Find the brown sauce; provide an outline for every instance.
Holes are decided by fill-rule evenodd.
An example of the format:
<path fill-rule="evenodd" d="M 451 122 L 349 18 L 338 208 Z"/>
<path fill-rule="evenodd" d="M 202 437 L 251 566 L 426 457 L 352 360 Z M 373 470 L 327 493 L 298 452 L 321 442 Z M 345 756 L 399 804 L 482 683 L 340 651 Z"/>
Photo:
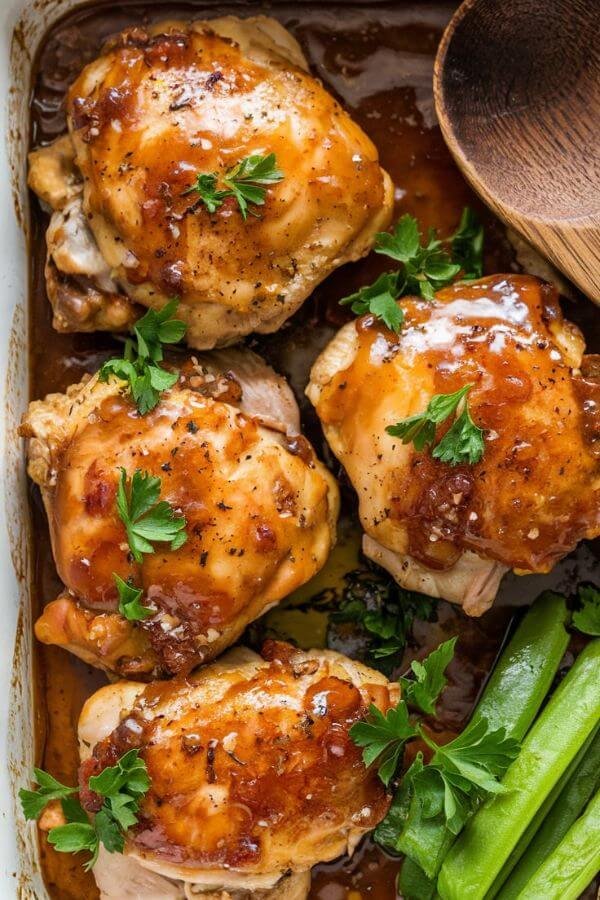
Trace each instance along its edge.
<path fill-rule="evenodd" d="M 476 200 L 454 166 L 435 123 L 431 85 L 433 59 L 441 31 L 454 9 L 454 3 L 296 3 L 275 4 L 268 12 L 281 20 L 300 41 L 314 72 L 341 101 L 378 146 L 381 162 L 396 183 L 397 213 L 416 214 L 423 228 L 434 226 L 446 235 L 455 227 L 465 202 L 477 207 L 486 225 L 486 272 L 518 270 L 503 229 Z M 63 94 L 83 65 L 94 57 L 105 39 L 126 26 L 176 17 L 207 17 L 231 13 L 252 14 L 252 4 L 144 3 L 123 1 L 119 4 L 97 4 L 74 11 L 54 26 L 45 38 L 34 68 L 32 99 L 32 146 L 50 141 L 64 130 Z M 323 459 L 331 460 L 303 394 L 311 361 L 345 316 L 336 300 L 371 280 L 386 264 L 374 255 L 333 274 L 280 333 L 254 343 L 291 382 L 302 406 L 305 429 Z M 404 663 L 449 635 L 460 633 L 460 641 L 440 710 L 439 726 L 449 737 L 463 727 L 503 641 L 511 616 L 509 609 L 494 609 L 480 620 L 468 619 L 457 609 L 440 602 L 437 623 L 417 623 Z M 57 334 L 52 328 L 43 275 L 47 218 L 32 199 L 31 350 L 32 399 L 64 388 L 95 369 L 115 344 L 109 334 Z M 39 665 L 37 717 L 40 764 L 66 783 L 75 783 L 77 766 L 76 725 L 82 703 L 106 678 L 58 648 L 37 645 Z M 393 900 L 398 863 L 386 857 L 367 839 L 351 860 L 343 859 L 315 868 L 311 896 L 315 900 Z M 501 598 L 515 603 L 531 601 L 542 589 L 552 586 L 570 593 L 578 580 L 592 577 L 597 565 L 598 545 L 583 545 L 550 574 L 521 580 L 509 575 L 501 587 Z M 42 838 L 43 869 L 50 896 L 64 900 L 94 900 L 98 895 L 92 876 L 84 873 L 81 859 L 52 851 Z M 31 491 L 31 512 L 33 525 L 34 595 L 37 608 L 58 595 L 60 588 L 50 549 L 47 525 L 37 489 Z M 565 314 L 583 328 L 590 347 L 594 310 L 591 304 L 583 301 L 567 303 Z M 346 484 L 344 522 L 355 515 L 354 500 Z"/>

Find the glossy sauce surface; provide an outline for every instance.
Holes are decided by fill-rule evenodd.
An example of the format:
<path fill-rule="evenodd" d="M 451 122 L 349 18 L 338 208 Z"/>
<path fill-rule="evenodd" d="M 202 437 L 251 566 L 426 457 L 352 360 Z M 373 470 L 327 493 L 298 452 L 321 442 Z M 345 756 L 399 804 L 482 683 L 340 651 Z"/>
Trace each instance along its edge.
<path fill-rule="evenodd" d="M 285 870 L 291 857 L 297 862 L 346 845 L 345 829 L 355 829 L 359 835 L 374 827 L 389 806 L 386 791 L 373 770 L 365 771 L 360 752 L 347 733 L 373 703 L 384 713 L 393 704 L 398 688 L 371 679 L 372 673 L 329 655 L 310 657 L 280 642 L 267 641 L 261 658 L 236 661 L 234 652 L 214 668 L 201 669 L 190 679 L 144 687 L 117 728 L 97 744 L 80 771 L 84 806 L 93 811 L 99 798 L 88 790 L 88 779 L 133 747 L 141 749 L 152 783 L 140 807 L 140 822 L 128 836 L 134 849 L 175 865 L 238 868 L 244 872 L 264 875 Z"/>
<path fill-rule="evenodd" d="M 255 307 L 284 304 L 295 279 L 308 275 L 310 263 L 333 250 L 326 245 L 329 215 L 343 235 L 342 242 L 363 228 L 384 202 L 383 182 L 375 150 L 321 85 L 293 64 L 282 70 L 281 58 L 275 55 L 273 68 L 248 57 L 242 48 L 215 34 L 204 34 L 174 22 L 168 36 L 136 27 L 78 79 L 69 92 L 68 113 L 79 166 L 89 191 L 90 223 L 108 260 L 134 285 L 149 280 L 167 295 L 177 292 L 183 307 L 209 299 L 248 313 Z M 240 157 L 272 151 L 286 177 L 271 187 L 260 217 L 243 220 L 232 197 L 210 215 L 193 190 L 196 172 L 215 172 L 236 165 Z M 104 236 L 104 229 L 114 230 L 117 237 Z"/>
<path fill-rule="evenodd" d="M 145 677 L 184 673 L 216 655 L 238 637 L 249 622 L 314 575 L 327 558 L 332 541 L 332 511 L 336 506 L 337 491 L 323 466 L 317 462 L 307 441 L 302 454 L 289 451 L 280 432 L 261 426 L 234 405 L 203 396 L 190 385 L 203 380 L 199 375 L 181 376 L 178 383 L 156 408 L 143 417 L 116 385 L 90 381 L 75 401 L 58 397 L 50 411 L 67 423 L 64 435 L 50 440 L 51 485 L 40 479 L 50 521 L 57 570 L 69 592 L 47 606 L 35 630 L 41 640 L 69 647 L 89 661 L 91 653 L 103 668 L 126 677 Z M 117 510 L 120 471 L 127 472 L 126 496 L 131 497 L 131 480 L 137 468 L 160 480 L 160 497 L 186 522 L 183 546 L 165 553 L 164 543 L 138 563 L 130 553 L 124 524 Z M 139 629 L 118 615 L 118 596 L 113 573 L 143 588 L 150 613 Z M 34 408 L 27 425 L 35 432 L 37 417 Z M 278 390 L 274 378 L 268 388 Z"/>
<path fill-rule="evenodd" d="M 385 546 L 406 553 L 432 569 L 452 567 L 465 549 L 520 571 L 548 571 L 583 538 L 600 533 L 600 464 L 597 457 L 598 439 L 586 425 L 586 406 L 592 403 L 592 388 L 571 370 L 579 370 L 583 345 L 582 336 L 562 319 L 557 294 L 550 286 L 526 275 L 499 275 L 445 288 L 432 302 L 406 298 L 402 302 L 405 319 L 400 335 L 389 331 L 370 315 L 343 330 L 357 344 L 354 359 L 323 386 L 316 406 L 330 443 L 358 492 L 364 529 Z M 470 385 L 467 403 L 472 420 L 484 431 L 485 453 L 477 464 L 452 466 L 404 444 L 385 430 L 400 420 L 423 411 L 432 395 L 452 393 Z M 438 430 L 438 441 L 450 426 L 450 420 Z"/>
<path fill-rule="evenodd" d="M 382 164 L 396 183 L 397 213 L 409 212 L 417 216 L 423 228 L 435 225 L 445 236 L 455 228 L 463 205 L 475 201 L 448 154 L 434 120 L 431 81 L 433 59 L 441 31 L 454 9 L 454 3 L 401 3 L 369 5 L 296 3 L 276 5 L 269 11 L 290 28 L 302 46 L 314 71 L 376 143 Z M 70 15 L 50 31 L 35 67 L 32 102 L 32 145 L 51 140 L 65 130 L 64 94 L 82 66 L 93 59 L 105 38 L 127 26 L 178 16 L 188 17 L 252 11 L 252 5 L 210 7 L 200 3 L 124 3 L 96 5 Z M 508 609 L 494 609 L 481 620 L 468 619 L 448 604 L 440 604 L 437 623 L 418 623 L 401 668 L 451 635 L 460 633 L 457 656 L 451 666 L 449 683 L 440 706 L 440 727 L 449 737 L 463 727 L 500 647 L 511 615 Z M 260 344 L 277 369 L 289 377 L 304 411 L 304 425 L 323 459 L 322 439 L 303 393 L 312 361 L 346 317 L 336 300 L 367 283 L 387 264 L 373 255 L 330 276 L 285 330 Z M 43 283 L 45 217 L 34 199 L 32 255 L 31 381 L 34 398 L 65 388 L 96 368 L 116 345 L 109 335 L 58 334 L 51 329 L 51 314 Z M 75 729 L 82 702 L 106 679 L 61 649 L 38 646 L 40 669 L 37 737 L 41 764 L 65 783 L 75 783 L 78 763 Z M 353 858 L 315 868 L 310 900 L 394 900 L 397 865 L 366 841 Z M 500 598 L 514 602 L 530 602 L 545 586 L 571 591 L 578 578 L 590 578 L 598 562 L 593 548 L 582 546 L 577 555 L 563 562 L 551 577 L 505 578 Z M 81 869 L 84 859 L 56 853 L 43 842 L 44 874 L 52 897 L 62 900 L 96 900 L 94 880 Z M 61 590 L 50 551 L 45 515 L 35 488 L 31 505 L 34 530 L 35 594 L 38 605 Z M 513 256 L 500 225 L 483 212 L 486 229 L 486 272 L 512 270 Z M 589 303 L 567 304 L 567 316 L 582 325 L 589 344 L 594 335 L 592 323 L 597 312 Z M 356 518 L 355 499 L 346 487 L 346 514 Z"/>

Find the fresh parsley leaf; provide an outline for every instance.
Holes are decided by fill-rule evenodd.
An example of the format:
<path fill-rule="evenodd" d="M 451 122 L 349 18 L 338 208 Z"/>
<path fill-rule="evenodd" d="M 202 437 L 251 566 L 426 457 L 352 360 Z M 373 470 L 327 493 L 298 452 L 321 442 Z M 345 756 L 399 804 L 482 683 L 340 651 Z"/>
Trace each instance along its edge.
<path fill-rule="evenodd" d="M 139 757 L 138 749 L 132 749 L 122 756 L 115 766 L 107 767 L 98 775 L 90 777 L 89 782 L 90 790 L 105 797 L 114 797 L 125 789 L 128 796 L 143 796 L 147 791 L 150 785 L 150 781 L 144 760 Z"/>
<path fill-rule="evenodd" d="M 474 464 L 480 461 L 485 451 L 484 432 L 473 421 L 467 405 L 462 412 L 431 453 L 434 457 L 451 465 Z"/>
<path fill-rule="evenodd" d="M 419 733 L 410 723 L 406 704 L 401 700 L 395 708 L 389 709 L 385 715 L 372 703 L 369 709 L 369 715 L 366 721 L 355 723 L 348 732 L 356 745 L 363 748 L 363 762 L 368 767 L 379 759 L 378 773 L 381 780 L 387 787 L 395 772 L 406 741 Z"/>
<path fill-rule="evenodd" d="M 465 278 L 480 277 L 482 267 L 483 229 L 472 211 L 465 207 L 458 228 L 447 241 L 440 240 L 431 228 L 423 244 L 417 221 L 413 216 L 406 214 L 397 222 L 392 233 L 377 233 L 374 249 L 376 253 L 387 256 L 401 264 L 401 268 L 393 272 L 383 274 L 371 285 L 362 287 L 355 293 L 340 300 L 340 305 L 350 305 L 355 315 L 363 315 L 369 312 L 379 318 L 392 330 L 399 332 L 404 320 L 404 315 L 396 300 L 404 296 L 413 295 L 431 301 L 435 300 L 435 292 L 453 282 L 462 271 Z"/>
<path fill-rule="evenodd" d="M 135 587 L 129 581 L 125 581 L 115 573 L 112 574 L 118 591 L 119 599 L 118 612 L 125 618 L 130 621 L 138 621 L 143 620 L 153 615 L 152 611 L 141 603 L 141 599 L 143 594 L 143 590 Z"/>
<path fill-rule="evenodd" d="M 211 214 L 221 207 L 225 199 L 232 197 L 236 200 L 243 219 L 247 219 L 248 214 L 258 216 L 257 212 L 250 208 L 250 204 L 257 206 L 264 206 L 266 195 L 266 186 L 280 182 L 284 177 L 284 173 L 278 168 L 275 154 L 271 153 L 267 155 L 254 154 L 244 158 L 226 171 L 221 180 L 225 188 L 218 189 L 219 173 L 197 174 L 196 181 L 184 194 L 196 193 Z"/>
<path fill-rule="evenodd" d="M 91 852 L 92 856 L 84 866 L 85 870 L 89 871 L 96 862 L 99 848 L 99 837 L 95 826 L 90 823 L 74 822 L 52 828 L 48 833 L 48 841 L 58 852 L 69 853 L 77 853 L 85 850 Z"/>
<path fill-rule="evenodd" d="M 581 585 L 578 590 L 578 599 L 582 607 L 573 613 L 572 621 L 574 626 L 582 633 L 594 636 L 600 636 L 600 589 L 592 585 Z"/>
<path fill-rule="evenodd" d="M 186 330 L 186 325 L 183 321 L 172 317 L 178 307 L 178 300 L 172 299 L 160 310 L 149 309 L 134 325 L 134 333 L 137 340 L 137 354 L 144 359 L 150 359 L 154 362 L 159 362 L 163 360 L 163 344 L 176 344 L 184 337 Z"/>
<path fill-rule="evenodd" d="M 429 402 L 424 412 L 414 415 L 386 428 L 388 434 L 402 438 L 402 444 L 413 443 L 416 450 L 420 452 L 435 442 L 437 425 L 443 422 L 456 412 L 459 405 L 474 385 L 468 383 L 454 393 L 434 395 Z M 448 431 L 433 450 L 433 456 L 452 465 L 467 463 L 474 464 L 482 458 L 485 448 L 483 430 L 474 424 L 466 403 L 464 409 Z"/>
<path fill-rule="evenodd" d="M 429 402 L 424 412 L 409 417 L 394 425 L 386 427 L 386 432 L 392 436 L 402 437 L 402 444 L 413 443 L 416 450 L 421 451 L 428 445 L 434 443 L 436 432 L 436 426 L 454 414 L 461 401 L 472 388 L 472 384 L 468 384 L 453 393 L 434 395 Z"/>
<path fill-rule="evenodd" d="M 89 824 L 89 818 L 77 797 L 71 796 L 61 800 L 61 804 L 64 816 L 69 823 L 77 822 L 85 824 Z"/>
<path fill-rule="evenodd" d="M 483 275 L 483 250 L 484 234 L 483 227 L 472 210 L 466 206 L 463 210 L 459 226 L 450 239 L 451 246 L 452 260 L 460 266 L 463 280 L 479 278 Z"/>
<path fill-rule="evenodd" d="M 519 742 L 507 736 L 504 728 L 489 732 L 487 720 L 483 718 L 466 728 L 456 739 L 442 746 L 436 744 L 419 725 L 419 735 L 434 752 L 430 763 L 414 783 L 416 791 L 420 788 L 425 792 L 424 814 L 426 818 L 434 816 L 443 811 L 448 828 L 456 835 L 479 801 L 489 794 L 501 793 L 506 790 L 498 780 L 517 756 L 520 748 Z"/>
<path fill-rule="evenodd" d="M 130 827 L 136 824 L 140 800 L 144 797 L 150 786 L 150 782 L 145 763 L 140 757 L 138 749 L 133 749 L 124 754 L 115 766 L 105 768 L 99 775 L 90 777 L 89 782 L 89 789 L 104 798 L 103 805 L 95 816 L 94 823 L 98 838 L 108 852 L 124 852 L 124 835 Z"/>
<path fill-rule="evenodd" d="M 408 704 L 416 707 L 426 714 L 433 715 L 435 711 L 435 704 L 446 683 L 444 672 L 453 657 L 457 638 L 455 637 L 440 645 L 421 662 L 416 660 L 412 662 L 411 668 L 415 676 L 415 681 L 404 677 L 400 678 L 404 700 Z"/>
<path fill-rule="evenodd" d="M 168 542 L 172 550 L 179 549 L 188 538 L 185 530 L 186 520 L 184 516 L 176 516 L 173 510 L 165 500 L 159 502 L 161 478 L 136 470 L 128 485 L 126 469 L 121 468 L 116 501 L 118 513 L 125 527 L 130 550 L 136 562 L 142 563 L 142 554 L 155 552 L 153 542 Z"/>
<path fill-rule="evenodd" d="M 38 786 L 37 790 L 20 789 L 19 796 L 25 820 L 36 820 L 50 801 L 58 799 L 63 800 L 78 792 L 77 789 L 66 786 L 61 783 L 51 775 L 38 768 L 34 768 L 34 781 Z"/>
<path fill-rule="evenodd" d="M 376 236 L 375 252 L 387 256 L 402 263 L 404 268 L 398 274 L 400 295 L 416 295 L 433 301 L 435 292 L 450 283 L 460 273 L 460 265 L 453 263 L 451 257 L 444 249 L 434 230 L 430 230 L 425 244 L 421 246 L 421 237 L 416 220 L 406 213 L 397 223 L 392 234 L 380 233 Z"/>
<path fill-rule="evenodd" d="M 108 808 L 105 806 L 96 814 L 94 823 L 98 839 L 109 853 L 123 853 L 125 841 L 124 836 L 119 827 L 118 823 L 112 816 Z M 136 822 L 138 820 L 134 817 Z"/>
<path fill-rule="evenodd" d="M 371 285 L 361 288 L 356 292 L 340 300 L 340 305 L 350 305 L 353 312 L 357 315 L 363 315 L 370 313 L 381 319 L 388 328 L 396 333 L 400 331 L 405 315 L 395 299 L 399 296 L 398 287 L 398 278 L 396 274 L 384 273 Z"/>
<path fill-rule="evenodd" d="M 421 249 L 420 243 L 421 237 L 417 221 L 412 215 L 404 214 L 395 226 L 392 234 L 384 232 L 376 234 L 376 241 L 375 252 L 388 256 L 393 259 L 403 263 L 408 263 L 417 257 Z"/>
<path fill-rule="evenodd" d="M 208 210 L 212 215 L 222 205 L 223 201 L 231 195 L 228 190 L 217 190 L 218 177 L 218 173 L 198 173 L 196 176 L 196 182 L 182 193 L 185 195 L 196 192 Z"/>
<path fill-rule="evenodd" d="M 138 320 L 133 329 L 134 339 L 128 339 L 125 344 L 124 357 L 108 359 L 100 369 L 98 377 L 101 382 L 106 382 L 112 374 L 122 380 L 128 382 L 132 397 L 141 415 L 147 415 L 158 403 L 162 392 L 170 388 L 177 382 L 178 373 L 168 371 L 160 367 L 159 363 L 163 358 L 163 345 L 177 343 L 185 335 L 186 327 L 185 322 L 171 317 L 177 308 L 178 301 L 174 299 L 168 303 L 159 311 L 149 310 Z"/>

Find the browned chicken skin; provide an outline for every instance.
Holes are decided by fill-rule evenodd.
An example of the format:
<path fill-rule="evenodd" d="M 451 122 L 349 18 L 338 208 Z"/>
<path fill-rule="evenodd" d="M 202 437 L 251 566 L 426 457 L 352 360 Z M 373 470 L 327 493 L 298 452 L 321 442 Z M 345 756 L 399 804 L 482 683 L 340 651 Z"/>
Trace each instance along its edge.
<path fill-rule="evenodd" d="M 140 824 L 128 833 L 124 858 L 138 868 L 203 888 L 246 889 L 251 897 L 276 886 L 284 874 L 306 872 L 314 864 L 353 850 L 361 836 L 381 821 L 390 801 L 375 769 L 365 770 L 360 751 L 349 737 L 349 727 L 365 714 L 371 702 L 384 712 L 398 701 L 398 688 L 378 673 L 331 651 L 300 652 L 285 644 L 266 642 L 262 658 L 240 647 L 184 681 L 150 685 L 121 682 L 101 689 L 85 705 L 78 725 L 83 763 L 80 774 L 82 803 L 91 811 L 95 810 L 94 797 L 87 788 L 88 779 L 132 748 L 138 748 L 153 782 L 140 808 Z M 96 875 L 107 899 L 129 897 L 126 880 L 110 888 L 111 857 L 105 856 L 98 862 Z"/>
<path fill-rule="evenodd" d="M 367 553 L 390 570 L 401 584 L 462 603 L 467 612 L 478 615 L 492 603 L 503 571 L 547 572 L 582 539 L 600 535 L 600 471 L 598 422 L 593 422 L 592 392 L 598 389 L 598 378 L 581 375 L 583 340 L 578 330 L 563 319 L 553 287 L 531 276 L 499 275 L 441 290 L 433 303 L 408 297 L 400 301 L 406 318 L 400 335 L 396 336 L 369 316 L 345 326 L 315 363 L 307 393 L 316 407 L 331 448 L 343 464 L 358 494 Z M 468 403 L 475 423 L 485 430 L 485 454 L 476 465 L 449 466 L 385 433 L 386 426 L 423 411 L 434 394 L 454 392 L 465 384 L 473 384 Z M 440 438 L 450 422 L 438 428 Z"/>
<path fill-rule="evenodd" d="M 21 430 L 29 439 L 29 473 L 41 487 L 49 519 L 54 557 L 67 592 L 46 607 L 35 628 L 38 639 L 67 647 L 91 663 L 119 674 L 142 677 L 187 671 L 200 662 L 211 659 L 237 639 L 247 624 L 315 574 L 325 562 L 335 537 L 338 497 L 335 482 L 299 433 L 298 410 L 288 385 L 250 351 L 226 351 L 187 367 L 175 388 L 164 394 L 157 408 L 141 418 L 118 380 L 102 384 L 94 379 L 31 405 Z M 186 516 L 188 539 L 178 551 L 160 545 L 138 565 L 133 561 L 115 503 L 120 466 L 131 476 L 136 468 L 161 477 L 161 498 Z M 127 622 L 118 612 L 113 572 L 144 589 L 145 600 L 155 615 L 141 623 Z"/>
<path fill-rule="evenodd" d="M 98 59 L 86 67 L 69 91 L 67 103 L 69 136 L 30 155 L 30 185 L 55 211 L 48 235 L 47 289 L 55 310 L 55 327 L 64 330 L 125 329 L 138 312 L 130 301 L 159 308 L 174 294 L 181 297 L 179 313 L 188 323 L 187 339 L 192 347 L 210 348 L 254 331 L 274 332 L 334 268 L 369 252 L 375 233 L 388 225 L 393 201 L 391 180 L 380 168 L 375 146 L 317 81 L 309 75 L 299 46 L 280 24 L 263 16 L 245 20 L 226 17 L 204 22 L 163 22 L 149 29 L 133 28 L 118 36 Z M 198 174 L 223 173 L 248 155 L 275 153 L 284 180 L 269 187 L 265 205 L 245 222 L 233 198 L 211 214 L 190 189 Z"/>

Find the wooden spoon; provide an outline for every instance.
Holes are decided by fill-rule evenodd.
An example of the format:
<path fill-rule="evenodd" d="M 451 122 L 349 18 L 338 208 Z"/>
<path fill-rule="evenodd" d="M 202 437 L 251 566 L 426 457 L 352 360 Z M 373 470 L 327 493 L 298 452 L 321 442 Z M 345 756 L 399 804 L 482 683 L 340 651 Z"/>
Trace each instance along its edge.
<path fill-rule="evenodd" d="M 467 0 L 459 8 L 444 33 L 435 62 L 434 85 L 436 109 L 444 138 L 467 179 L 492 209 L 580 287 L 593 300 L 600 304 L 600 0 Z"/>

